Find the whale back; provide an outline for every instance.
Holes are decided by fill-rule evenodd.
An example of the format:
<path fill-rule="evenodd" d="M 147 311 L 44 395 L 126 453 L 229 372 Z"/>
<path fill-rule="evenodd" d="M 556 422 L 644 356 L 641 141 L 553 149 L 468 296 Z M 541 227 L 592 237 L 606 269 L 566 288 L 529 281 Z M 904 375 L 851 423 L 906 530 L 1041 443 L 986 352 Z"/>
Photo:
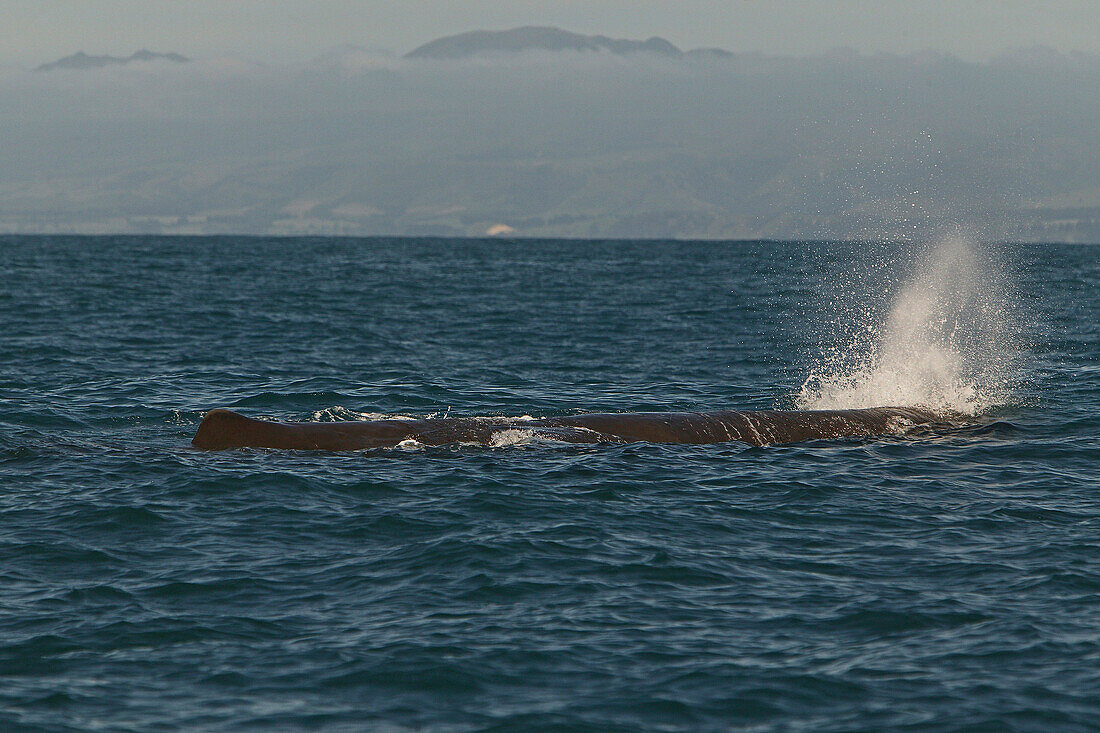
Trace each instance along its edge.
<path fill-rule="evenodd" d="M 796 411 L 792 410 L 620 413 L 597 413 L 536 419 L 486 418 L 479 417 L 311 423 L 285 423 L 253 419 L 222 408 L 208 411 L 191 442 L 196 448 L 210 450 L 247 447 L 339 451 L 392 447 L 409 440 L 428 446 L 461 443 L 492 445 L 503 430 L 526 430 L 559 441 L 577 443 L 610 442 L 638 442 L 704 444 L 738 441 L 758 446 L 813 440 L 898 433 L 911 426 L 944 421 L 937 414 L 916 408 L 882 407 L 844 410 Z"/>

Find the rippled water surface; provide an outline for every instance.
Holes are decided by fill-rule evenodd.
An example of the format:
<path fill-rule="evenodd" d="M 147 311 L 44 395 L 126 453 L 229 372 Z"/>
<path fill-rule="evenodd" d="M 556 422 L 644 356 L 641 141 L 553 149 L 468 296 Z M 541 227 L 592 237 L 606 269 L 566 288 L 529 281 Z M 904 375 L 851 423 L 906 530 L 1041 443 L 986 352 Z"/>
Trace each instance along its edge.
<path fill-rule="evenodd" d="M 188 445 L 204 411 L 215 406 L 282 420 L 348 420 L 367 415 L 546 415 L 572 412 L 787 407 L 853 328 L 852 317 L 889 327 L 920 263 L 904 246 L 773 243 L 34 237 L 0 239 L 0 727 L 6 730 L 345 729 L 418 730 L 1094 730 L 1100 727 L 1100 247 L 1000 246 L 982 250 L 996 261 L 998 307 L 972 310 L 1013 324 L 957 343 L 1000 365 L 997 400 L 957 430 L 782 446 L 568 445 L 519 439 L 502 447 L 454 447 L 333 454 L 245 450 L 203 454 Z M 933 376 L 951 387 L 984 389 L 982 369 L 944 376 L 938 355 Z M 951 260 L 939 282 L 956 282 Z"/>

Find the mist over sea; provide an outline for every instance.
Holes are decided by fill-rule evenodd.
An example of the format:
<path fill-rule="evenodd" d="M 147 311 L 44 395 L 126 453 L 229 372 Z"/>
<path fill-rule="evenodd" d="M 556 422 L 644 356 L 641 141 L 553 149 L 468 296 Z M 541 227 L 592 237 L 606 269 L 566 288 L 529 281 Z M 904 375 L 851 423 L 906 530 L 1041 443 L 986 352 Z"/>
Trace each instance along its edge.
<path fill-rule="evenodd" d="M 528 50 L 454 58 L 395 57 L 356 49 L 337 50 L 306 63 L 272 67 L 235 58 L 197 58 L 187 64 L 153 60 L 91 68 L 33 71 L 0 66 L 0 112 L 6 141 L 0 148 L 0 231 L 20 233 L 100 233 L 479 236 L 502 231 L 524 237 L 717 239 L 924 239 L 942 221 L 978 221 L 991 238 L 1015 241 L 1100 242 L 1100 126 L 1100 56 L 1036 48 L 1007 52 L 980 63 L 938 53 L 864 54 L 841 50 L 810 56 L 553 52 Z"/>
<path fill-rule="evenodd" d="M 1100 248 L 1093 245 L 1007 245 L 958 231 L 901 243 L 57 236 L 0 236 L 0 727 L 6 730 L 816 730 L 1094 730 L 1100 727 L 1100 332 Z M 916 403 L 962 417 L 960 427 L 760 448 L 743 445 L 566 445 L 514 431 L 494 447 L 418 447 L 336 454 L 258 450 L 199 452 L 188 443 L 206 409 L 225 406 L 251 416 L 294 421 L 409 415 L 554 415 L 574 412 L 864 406 Z"/>

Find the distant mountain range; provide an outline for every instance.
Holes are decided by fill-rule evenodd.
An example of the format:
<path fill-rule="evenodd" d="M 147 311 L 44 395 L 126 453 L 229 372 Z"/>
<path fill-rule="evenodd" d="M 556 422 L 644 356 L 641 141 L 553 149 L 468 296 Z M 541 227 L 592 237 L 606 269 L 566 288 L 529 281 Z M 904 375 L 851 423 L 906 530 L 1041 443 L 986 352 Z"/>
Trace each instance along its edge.
<path fill-rule="evenodd" d="M 124 59 L 77 54 L 41 68 L 76 69 L 31 77 L 0 71 L 5 137 L 0 149 L 0 232 L 29 232 L 305 235 L 371 235 L 730 239 L 919 239 L 960 221 L 989 238 L 1100 243 L 1100 57 L 1032 49 L 978 64 L 942 54 L 890 55 L 840 51 L 803 57 L 748 53 L 684 52 L 664 40 L 618 40 L 544 27 L 443 37 L 398 60 L 384 52 L 347 46 L 305 63 L 264 68 L 260 64 L 180 63 L 182 56 L 144 51 Z M 69 77 L 95 77 L 94 83 L 75 85 Z"/>
<path fill-rule="evenodd" d="M 38 66 L 35 71 L 70 70 L 84 70 L 116 65 L 125 65 L 137 62 L 145 62 L 161 60 L 177 63 L 186 63 L 191 59 L 176 53 L 158 53 L 143 49 L 127 57 L 118 57 L 107 55 L 89 55 L 81 51 L 53 62 Z"/>
<path fill-rule="evenodd" d="M 583 52 L 600 52 L 618 55 L 647 54 L 676 58 L 688 55 L 731 56 L 730 52 L 719 49 L 699 49 L 685 53 L 668 41 L 656 36 L 643 41 L 610 38 L 602 35 L 588 36 L 552 27 L 537 27 L 529 26 L 500 31 L 478 30 L 437 39 L 421 46 L 408 53 L 405 58 L 422 59 L 461 59 L 490 54 L 507 54 L 533 51 L 554 52 L 568 51 Z"/>

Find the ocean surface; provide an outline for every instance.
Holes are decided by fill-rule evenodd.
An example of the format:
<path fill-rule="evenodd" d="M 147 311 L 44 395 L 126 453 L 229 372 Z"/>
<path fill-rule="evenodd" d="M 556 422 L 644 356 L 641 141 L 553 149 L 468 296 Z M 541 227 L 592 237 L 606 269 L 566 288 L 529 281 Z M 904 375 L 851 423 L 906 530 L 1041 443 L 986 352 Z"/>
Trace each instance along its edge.
<path fill-rule="evenodd" d="M 990 245 L 955 235 L 922 244 L 175 237 L 0 237 L 0 730 L 757 731 L 1098 730 L 1100 715 L 1100 246 Z M 778 445 L 565 445 L 514 431 L 496 446 L 415 447 L 339 454 L 258 450 L 199 452 L 188 443 L 206 409 L 226 406 L 249 416 L 296 421 L 391 416 L 550 415 L 589 411 L 851 406 L 923 404 L 952 415 L 956 426 L 881 437 Z"/>

